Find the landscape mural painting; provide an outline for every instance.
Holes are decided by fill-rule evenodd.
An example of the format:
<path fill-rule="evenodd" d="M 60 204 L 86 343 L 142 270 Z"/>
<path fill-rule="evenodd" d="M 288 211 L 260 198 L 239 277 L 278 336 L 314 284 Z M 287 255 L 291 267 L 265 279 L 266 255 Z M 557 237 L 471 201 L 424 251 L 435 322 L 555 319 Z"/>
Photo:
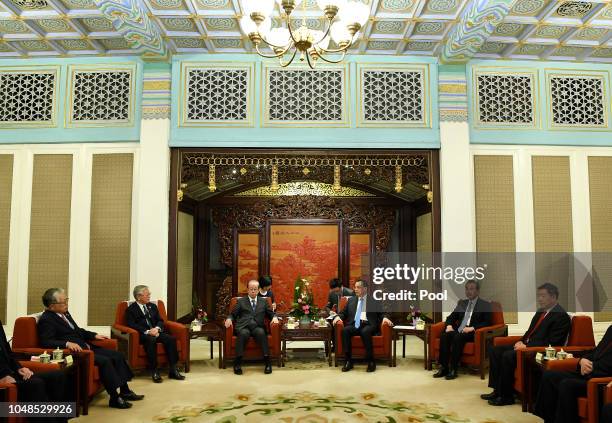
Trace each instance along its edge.
<path fill-rule="evenodd" d="M 352 290 L 356 280 L 364 278 L 367 280 L 369 277 L 370 269 L 369 260 L 371 236 L 369 233 L 351 233 L 349 236 L 349 285 Z"/>
<path fill-rule="evenodd" d="M 339 225 L 335 224 L 270 224 L 270 274 L 273 280 L 272 288 L 279 311 L 290 311 L 293 300 L 293 291 L 297 277 L 299 276 L 310 281 L 316 306 L 320 308 L 325 306 L 329 289 L 329 280 L 338 276 L 339 260 Z"/>
<path fill-rule="evenodd" d="M 248 281 L 259 278 L 259 239 L 260 237 L 258 233 L 238 233 L 237 238 L 238 245 L 237 264 L 237 278 L 238 280 L 237 293 L 246 293 Z"/>

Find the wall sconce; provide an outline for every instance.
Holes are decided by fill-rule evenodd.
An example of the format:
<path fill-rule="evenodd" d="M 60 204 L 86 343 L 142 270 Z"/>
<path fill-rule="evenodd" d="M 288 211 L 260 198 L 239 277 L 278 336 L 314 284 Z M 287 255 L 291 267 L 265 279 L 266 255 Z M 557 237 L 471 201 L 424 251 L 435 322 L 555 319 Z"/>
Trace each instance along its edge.
<path fill-rule="evenodd" d="M 180 187 L 177 191 L 177 200 L 178 202 L 182 202 L 184 196 L 184 192 L 183 191 L 187 186 L 187 184 L 186 183 L 182 183 L 181 182 Z"/>

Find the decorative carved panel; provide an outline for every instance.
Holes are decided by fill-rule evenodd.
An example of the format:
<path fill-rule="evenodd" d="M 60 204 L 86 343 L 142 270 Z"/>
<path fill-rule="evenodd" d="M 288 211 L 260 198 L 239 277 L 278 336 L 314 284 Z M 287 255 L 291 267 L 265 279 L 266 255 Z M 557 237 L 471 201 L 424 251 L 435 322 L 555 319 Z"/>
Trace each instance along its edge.
<path fill-rule="evenodd" d="M 313 125 L 345 125 L 347 120 L 346 113 L 346 101 L 345 96 L 347 72 L 344 68 L 327 68 L 322 70 L 300 69 L 284 69 L 267 67 L 265 78 L 265 124 L 270 125 L 292 124 L 299 123 Z"/>
<path fill-rule="evenodd" d="M 251 97 L 253 70 L 252 65 L 236 66 L 217 64 L 215 65 L 193 65 L 184 67 L 184 97 L 182 115 L 182 123 L 187 126 L 197 125 L 201 126 L 219 124 L 235 124 L 243 126 L 251 125 Z"/>
<path fill-rule="evenodd" d="M 74 126 L 108 124 L 122 125 L 131 124 L 132 120 L 133 100 L 133 69 L 122 69 L 103 71 L 73 68 L 72 72 L 71 81 L 70 123 Z"/>
<path fill-rule="evenodd" d="M 57 76 L 57 69 L 43 71 L 7 70 L 0 71 L 0 122 L 15 126 L 54 126 L 55 114 L 54 99 Z"/>
<path fill-rule="evenodd" d="M 397 69 L 371 68 L 363 65 L 359 70 L 360 103 L 359 126 L 379 125 L 424 126 L 428 125 L 428 94 L 427 67 L 421 67 L 410 69 Z"/>
<path fill-rule="evenodd" d="M 548 80 L 551 109 L 551 126 L 556 127 L 607 127 L 607 101 L 604 76 L 600 75 L 584 76 L 572 75 L 550 74 Z"/>
<path fill-rule="evenodd" d="M 534 73 L 514 73 L 510 74 L 475 71 L 477 125 L 482 126 L 507 126 L 534 127 L 536 123 L 535 112 L 534 90 L 537 85 Z"/>
<path fill-rule="evenodd" d="M 256 202 L 249 205 L 241 205 L 215 206 L 212 211 L 213 222 L 218 228 L 218 233 L 221 250 L 221 262 L 231 268 L 233 264 L 233 228 L 254 229 L 263 228 L 269 219 L 329 219 L 342 220 L 344 229 L 375 230 L 375 250 L 381 252 L 386 250 L 390 240 L 391 230 L 395 220 L 395 207 L 387 206 L 357 204 L 349 200 L 336 199 L 324 197 L 298 196 L 294 197 L 279 197 Z"/>

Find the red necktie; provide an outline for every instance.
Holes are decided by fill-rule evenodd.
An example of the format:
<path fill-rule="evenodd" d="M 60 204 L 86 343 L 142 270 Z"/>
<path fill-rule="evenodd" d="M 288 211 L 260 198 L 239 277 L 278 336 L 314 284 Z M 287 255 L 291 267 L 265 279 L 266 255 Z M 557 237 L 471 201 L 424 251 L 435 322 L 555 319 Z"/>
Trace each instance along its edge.
<path fill-rule="evenodd" d="M 532 329 L 525 337 L 526 341 L 526 345 L 529 341 L 529 339 L 534 332 L 535 332 L 542 322 L 548 313 L 549 312 L 544 313 L 543 311 L 541 315 L 541 316 Z"/>

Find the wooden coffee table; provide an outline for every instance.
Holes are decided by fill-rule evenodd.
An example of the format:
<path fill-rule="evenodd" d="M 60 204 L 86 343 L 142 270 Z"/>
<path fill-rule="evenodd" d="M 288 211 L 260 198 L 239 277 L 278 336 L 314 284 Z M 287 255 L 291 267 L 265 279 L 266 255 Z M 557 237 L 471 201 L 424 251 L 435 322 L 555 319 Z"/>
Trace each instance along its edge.
<path fill-rule="evenodd" d="M 422 340 L 424 344 L 424 367 L 427 371 L 428 365 L 428 341 L 427 343 L 429 327 L 427 324 L 424 329 L 420 329 L 394 326 L 392 329 L 393 350 L 392 355 L 392 366 L 396 368 L 397 362 L 397 342 L 402 335 L 403 340 L 403 344 L 402 357 L 405 358 L 406 342 L 406 336 L 408 335 L 415 336 Z"/>
<path fill-rule="evenodd" d="M 284 367 L 287 357 L 286 347 L 287 341 L 321 341 L 325 343 L 325 350 L 328 361 L 328 365 L 332 367 L 331 351 L 332 329 L 331 325 L 320 327 L 319 326 L 315 327 L 313 322 L 308 326 L 298 326 L 294 329 L 289 329 L 285 323 L 281 328 L 281 340 L 282 344 L 281 361 L 281 365 Z"/>
<path fill-rule="evenodd" d="M 219 368 L 222 369 L 223 355 L 223 348 L 222 343 L 224 342 L 225 332 L 225 328 L 219 322 L 213 321 L 209 321 L 202 325 L 200 331 L 193 331 L 189 327 L 189 335 L 190 339 L 196 339 L 202 337 L 207 338 L 210 343 L 210 358 L 213 359 L 213 345 L 214 341 L 218 341 L 218 350 Z M 190 358 L 188 356 L 186 362 L 189 362 Z"/>

